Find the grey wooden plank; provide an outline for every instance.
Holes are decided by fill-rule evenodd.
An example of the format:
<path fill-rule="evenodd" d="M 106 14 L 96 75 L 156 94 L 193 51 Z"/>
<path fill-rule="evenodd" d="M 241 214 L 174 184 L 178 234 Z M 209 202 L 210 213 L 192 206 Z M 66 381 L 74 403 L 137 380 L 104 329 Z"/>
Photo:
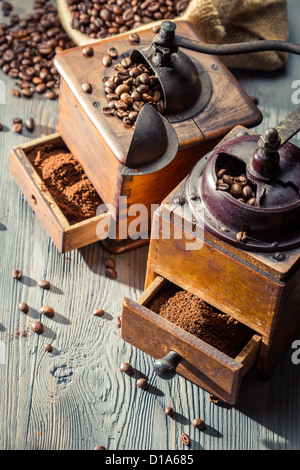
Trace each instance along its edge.
<path fill-rule="evenodd" d="M 147 247 L 117 256 L 118 281 L 111 281 L 104 277 L 104 261 L 107 255 L 100 243 L 65 255 L 59 254 L 8 173 L 9 149 L 20 142 L 51 133 L 55 127 L 57 104 L 36 98 L 32 100 L 17 100 L 8 93 L 14 82 L 1 73 L 7 87 L 7 105 L 0 105 L 0 122 L 11 128 L 11 118 L 33 116 L 38 125 L 33 136 L 26 132 L 20 136 L 7 131 L 0 134 L 0 300 L 0 340 L 5 342 L 6 364 L 0 366 L 0 449 L 93 449 L 95 445 L 102 444 L 111 450 L 134 449 L 140 450 L 183 449 L 180 438 L 182 432 L 188 433 L 192 440 L 191 449 L 242 449 L 299 449 L 299 366 L 291 363 L 291 348 L 287 349 L 271 371 L 271 379 L 266 382 L 260 381 L 253 370 L 244 380 L 238 405 L 230 408 L 217 406 L 210 402 L 208 393 L 178 375 L 169 383 L 154 376 L 151 368 L 152 358 L 120 340 L 120 331 L 115 324 L 124 295 L 137 299 L 143 289 L 147 256 Z M 291 101 L 291 83 L 299 77 L 299 58 L 291 57 L 285 70 L 279 73 L 264 73 L 234 72 L 249 94 L 258 96 L 265 119 L 257 130 L 276 123 L 295 106 Z M 45 334 L 39 337 L 30 331 L 32 320 L 40 317 L 39 308 L 44 304 L 50 304 L 58 312 L 53 320 L 45 319 Z M 296 0 L 289 0 L 289 13 L 292 41 L 300 41 L 299 32 L 300 15 Z M 139 374 L 146 374 L 151 384 L 150 392 L 144 392 L 136 388 L 136 380 Z M 137 371 L 134 377 L 123 376 L 119 370 L 119 364 L 128 360 Z M 192 427 L 191 422 L 194 417 L 201 417 L 208 425 L 206 432 L 199 432 Z M 44 278 L 49 279 L 54 287 L 50 292 L 41 291 L 35 282 Z M 12 281 L 11 270 L 17 267 L 23 270 L 25 278 L 21 283 Z M 14 5 L 21 15 L 30 10 L 31 2 L 15 1 Z M 31 309 L 28 315 L 20 314 L 17 307 L 20 300 L 28 301 Z M 173 406 L 176 411 L 175 419 L 165 417 L 164 410 L 166 406 Z M 103 318 L 92 317 L 92 311 L 99 306 L 107 311 Z M 53 342 L 54 354 L 47 354 L 43 349 L 45 342 Z M 28 334 L 23 337 L 16 333 L 24 331 Z"/>

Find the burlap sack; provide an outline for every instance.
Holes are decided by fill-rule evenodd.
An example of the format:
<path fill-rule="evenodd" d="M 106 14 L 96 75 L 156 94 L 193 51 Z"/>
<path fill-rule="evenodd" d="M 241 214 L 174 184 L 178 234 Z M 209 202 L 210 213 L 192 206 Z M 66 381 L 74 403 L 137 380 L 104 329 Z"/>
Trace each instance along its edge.
<path fill-rule="evenodd" d="M 191 22 L 198 30 L 206 42 L 215 44 L 244 42 L 246 41 L 267 39 L 288 40 L 287 0 L 191 0 L 187 11 L 180 17 Z M 271 51 L 233 56 L 224 56 L 220 58 L 228 67 L 257 70 L 274 70 L 283 66 L 287 60 L 287 53 Z M 66 0 L 57 0 L 59 13 L 63 25 L 70 38 L 78 45 L 85 45 L 96 41 L 71 28 L 71 15 Z M 135 30 L 136 31 L 149 28 L 149 24 Z"/>

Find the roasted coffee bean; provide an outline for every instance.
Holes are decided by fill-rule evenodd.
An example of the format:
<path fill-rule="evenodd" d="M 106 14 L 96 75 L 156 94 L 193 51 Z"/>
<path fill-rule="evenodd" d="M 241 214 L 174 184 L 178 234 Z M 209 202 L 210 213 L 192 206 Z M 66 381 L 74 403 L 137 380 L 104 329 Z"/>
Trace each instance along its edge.
<path fill-rule="evenodd" d="M 47 88 L 46 84 L 42 83 L 39 83 L 36 87 L 36 91 L 37 93 L 42 94 L 46 92 Z"/>
<path fill-rule="evenodd" d="M 181 436 L 181 440 L 184 445 L 186 446 L 190 446 L 191 441 L 189 436 L 185 433 L 184 432 Z"/>
<path fill-rule="evenodd" d="M 89 58 L 93 56 L 94 54 L 94 49 L 92 47 L 88 46 L 86 47 L 84 47 L 82 51 L 84 57 Z"/>
<path fill-rule="evenodd" d="M 93 313 L 94 316 L 100 317 L 104 316 L 105 312 L 103 309 L 96 309 Z"/>
<path fill-rule="evenodd" d="M 220 169 L 217 173 L 217 177 L 218 179 L 221 178 L 226 174 L 228 174 L 228 170 L 224 168 Z"/>
<path fill-rule="evenodd" d="M 132 33 L 129 37 L 129 42 L 132 44 L 139 44 L 140 42 L 140 36 L 136 33 Z"/>
<path fill-rule="evenodd" d="M 116 273 L 115 269 L 111 268 L 106 268 L 105 272 L 106 276 L 110 279 L 114 279 L 113 280 L 117 278 L 117 271 Z"/>
<path fill-rule="evenodd" d="M 138 91 L 133 91 L 131 94 L 131 98 L 135 101 L 141 101 L 141 97 L 140 93 L 136 92 Z"/>
<path fill-rule="evenodd" d="M 22 271 L 18 269 L 14 269 L 13 272 L 13 278 L 17 280 L 21 280 L 22 279 L 22 275 L 23 275 Z"/>
<path fill-rule="evenodd" d="M 51 307 L 47 306 L 43 306 L 40 311 L 41 314 L 47 316 L 49 318 L 53 318 L 55 314 L 54 310 Z"/>
<path fill-rule="evenodd" d="M 20 134 L 22 133 L 23 127 L 22 123 L 16 123 L 15 125 L 14 123 L 13 130 L 14 132 Z"/>
<path fill-rule="evenodd" d="M 26 127 L 29 132 L 33 132 L 35 127 L 35 123 L 33 118 L 28 118 L 26 121 Z"/>
<path fill-rule="evenodd" d="M 108 53 L 112 58 L 113 59 L 117 59 L 119 55 L 119 54 L 116 48 L 114 47 L 110 47 L 112 48 L 109 48 L 107 52 L 108 52 Z"/>
<path fill-rule="evenodd" d="M 138 379 L 136 384 L 137 384 L 138 387 L 144 390 L 147 390 L 149 387 L 148 381 L 144 378 L 139 378 L 141 379 Z"/>
<path fill-rule="evenodd" d="M 111 55 L 107 54 L 105 54 L 102 60 L 103 65 L 106 67 L 110 67 L 112 65 L 113 59 Z"/>
<path fill-rule="evenodd" d="M 130 91 L 130 87 L 129 86 L 125 84 L 123 84 L 119 85 L 115 90 L 115 93 L 119 96 L 123 93 L 128 93 Z"/>
<path fill-rule="evenodd" d="M 114 259 L 111 258 L 107 258 L 109 259 L 106 259 L 105 264 L 106 268 L 111 268 L 115 269 L 116 265 L 116 263 Z"/>
<path fill-rule="evenodd" d="M 245 203 L 252 206 L 255 206 L 256 202 L 256 198 L 254 197 L 251 198 Z"/>
<path fill-rule="evenodd" d="M 128 116 L 130 120 L 134 122 L 134 120 L 135 122 L 138 116 L 138 112 L 134 111 L 133 111 L 131 112 L 130 112 Z"/>
<path fill-rule="evenodd" d="M 133 104 L 133 100 L 130 95 L 129 93 L 122 93 L 120 96 L 121 101 L 123 101 L 127 106 L 131 106 Z"/>
<path fill-rule="evenodd" d="M 137 88 L 137 91 L 141 94 L 147 93 L 148 92 L 150 88 L 149 85 L 145 84 L 139 84 Z"/>
<path fill-rule="evenodd" d="M 237 241 L 244 243 L 247 241 L 247 233 L 244 231 L 240 231 L 242 232 L 238 232 L 236 236 Z"/>
<path fill-rule="evenodd" d="M 140 74 L 139 77 L 139 81 L 144 84 L 149 84 L 150 82 L 150 78 L 149 74 L 144 72 L 145 73 Z"/>
<path fill-rule="evenodd" d="M 134 78 L 138 77 L 141 73 L 141 70 L 137 67 L 132 67 L 129 72 L 129 75 Z"/>
<path fill-rule="evenodd" d="M 122 59 L 121 64 L 123 67 L 127 69 L 132 66 L 132 61 L 130 57 L 125 57 L 127 58 Z"/>
<path fill-rule="evenodd" d="M 232 185 L 234 181 L 233 177 L 227 174 L 224 174 L 222 178 L 223 182 L 229 185 L 230 186 Z"/>
<path fill-rule="evenodd" d="M 125 126 L 130 127 L 131 127 L 133 123 L 129 118 L 130 117 L 126 116 L 123 118 L 123 122 Z"/>
<path fill-rule="evenodd" d="M 110 101 L 115 100 L 119 100 L 119 96 L 114 93 L 110 93 L 106 95 L 107 100 Z"/>
<path fill-rule="evenodd" d="M 116 114 L 118 118 L 123 120 L 125 116 L 126 117 L 128 116 L 128 114 L 126 111 L 119 109 L 118 109 L 116 113 Z"/>
<path fill-rule="evenodd" d="M 122 322 L 121 316 L 118 316 L 116 320 L 116 324 L 118 328 L 119 327 L 120 329 L 121 325 L 121 320 Z"/>
<path fill-rule="evenodd" d="M 43 324 L 39 321 L 35 321 L 32 325 L 32 329 L 35 333 L 40 334 L 42 334 L 44 332 L 44 328 Z"/>
<path fill-rule="evenodd" d="M 27 303 L 25 302 L 21 302 L 18 307 L 20 311 L 27 314 L 29 311 L 29 307 Z"/>
<path fill-rule="evenodd" d="M 231 188 L 230 187 L 227 183 L 223 183 L 225 182 L 218 180 L 220 181 L 217 181 L 216 185 L 216 189 L 222 191 L 227 191 Z"/>
<path fill-rule="evenodd" d="M 41 289 L 49 290 L 51 286 L 50 282 L 46 280 L 40 280 L 38 283 L 39 287 L 43 288 Z"/>
<path fill-rule="evenodd" d="M 11 90 L 11 94 L 14 96 L 19 98 L 20 96 L 21 98 L 21 94 L 20 91 L 14 88 L 12 89 Z"/>
<path fill-rule="evenodd" d="M 174 416 L 174 409 L 171 407 L 167 407 L 165 410 L 165 415 L 173 417 L 171 416 Z"/>
<path fill-rule="evenodd" d="M 196 419 L 193 419 L 192 423 L 193 427 L 200 430 L 204 430 L 206 429 L 206 425 L 204 421 L 203 420 L 199 418 L 194 418 Z"/>
<path fill-rule="evenodd" d="M 98 445 L 93 449 L 96 450 L 106 450 L 106 448 L 104 446 Z"/>
<path fill-rule="evenodd" d="M 235 183 L 231 186 L 230 191 L 230 193 L 235 197 L 237 198 L 241 196 L 242 196 L 242 186 L 240 184 L 236 183 Z"/>
<path fill-rule="evenodd" d="M 52 90 L 47 90 L 45 94 L 45 97 L 50 100 L 56 100 L 58 95 Z"/>
<path fill-rule="evenodd" d="M 54 351 L 53 350 L 53 348 L 50 344 L 46 344 L 45 347 L 45 351 L 50 352 Z"/>
<path fill-rule="evenodd" d="M 251 186 L 247 185 L 245 186 L 244 187 L 242 191 L 243 195 L 243 196 L 246 200 L 250 199 L 252 197 L 253 191 Z"/>
<path fill-rule="evenodd" d="M 115 113 L 114 109 L 112 107 L 108 106 L 109 107 L 104 107 L 103 106 L 102 111 L 105 116 L 113 116 Z"/>
<path fill-rule="evenodd" d="M 92 93 L 92 85 L 90 83 L 86 82 L 82 84 L 82 89 L 85 93 L 89 94 Z"/>
<path fill-rule="evenodd" d="M 29 88 L 26 88 L 22 89 L 22 95 L 27 98 L 31 98 L 33 95 L 33 90 Z"/>
<path fill-rule="evenodd" d="M 12 121 L 14 124 L 22 124 L 23 122 L 22 118 L 13 118 Z"/>
<path fill-rule="evenodd" d="M 131 375 L 133 373 L 133 369 L 131 365 L 128 363 L 125 362 L 121 364 L 120 368 L 121 372 L 123 372 L 129 375 Z"/>
<path fill-rule="evenodd" d="M 125 111 L 127 108 L 128 107 L 126 103 L 123 102 L 125 101 L 119 100 L 115 102 L 115 108 L 118 110 Z"/>

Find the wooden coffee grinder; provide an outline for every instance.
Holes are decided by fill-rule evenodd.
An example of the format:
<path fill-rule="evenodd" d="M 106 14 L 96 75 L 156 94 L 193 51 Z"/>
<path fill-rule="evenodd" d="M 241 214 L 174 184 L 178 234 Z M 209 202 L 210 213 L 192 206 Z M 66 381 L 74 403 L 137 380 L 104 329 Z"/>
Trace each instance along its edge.
<path fill-rule="evenodd" d="M 122 318 L 122 338 L 156 358 L 154 366 L 158 374 L 164 378 L 171 378 L 176 371 L 230 404 L 237 402 L 242 377 L 255 364 L 260 372 L 265 373 L 300 331 L 300 158 L 300 149 L 288 141 L 300 130 L 300 106 L 278 125 L 258 135 L 241 126 L 236 127 L 210 152 L 197 163 L 191 173 L 163 202 L 159 210 L 155 212 L 152 229 L 145 290 L 138 302 L 124 298 Z M 150 301 L 170 282 L 196 295 L 209 304 L 247 326 L 252 332 L 252 337 L 236 358 L 230 358 L 213 347 L 172 324 L 146 307 Z"/>

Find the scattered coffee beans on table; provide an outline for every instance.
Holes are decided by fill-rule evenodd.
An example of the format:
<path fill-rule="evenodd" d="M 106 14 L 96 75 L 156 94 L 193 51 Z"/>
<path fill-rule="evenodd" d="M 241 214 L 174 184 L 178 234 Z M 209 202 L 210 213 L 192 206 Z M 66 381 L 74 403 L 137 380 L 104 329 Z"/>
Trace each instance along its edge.
<path fill-rule="evenodd" d="M 93 313 L 93 315 L 97 317 L 101 317 L 104 316 L 105 313 L 103 309 L 96 309 Z"/>
<path fill-rule="evenodd" d="M 137 387 L 141 388 L 143 390 L 147 390 L 149 387 L 148 381 L 144 378 L 141 378 L 137 380 Z"/>
<path fill-rule="evenodd" d="M 186 446 L 190 446 L 191 441 L 189 436 L 185 433 L 184 432 L 181 436 L 181 440 L 184 445 Z"/>
<path fill-rule="evenodd" d="M 29 311 L 29 307 L 27 303 L 25 302 L 20 302 L 19 306 L 18 307 L 20 311 L 27 314 Z"/>
<path fill-rule="evenodd" d="M 54 100 L 58 98 L 60 77 L 53 63 L 53 59 L 56 54 L 64 50 L 74 46 L 73 42 L 69 39 L 62 26 L 59 19 L 57 9 L 47 0 L 35 0 L 33 6 L 33 12 L 21 19 L 16 15 L 10 16 L 11 21 L 10 24 L 0 23 L 0 67 L 2 71 L 17 81 L 14 88 L 11 92 L 14 96 L 18 97 L 22 96 L 30 99 L 35 93 L 43 94 L 47 99 Z M 3 8 L 7 2 L 2 3 Z"/>
<path fill-rule="evenodd" d="M 49 318 L 53 318 L 55 314 L 54 310 L 51 307 L 47 306 L 43 306 L 40 311 L 41 314 L 44 315 Z"/>
<path fill-rule="evenodd" d="M 22 271 L 18 269 L 14 269 L 13 272 L 13 278 L 17 280 L 21 280 L 22 279 L 22 275 L 23 275 Z"/>
<path fill-rule="evenodd" d="M 167 407 L 165 410 L 165 415 L 170 416 L 170 417 L 174 416 L 174 409 L 171 407 Z"/>
<path fill-rule="evenodd" d="M 181 15 L 186 9 L 189 3 L 189 0 L 147 0 L 143 1 L 139 0 L 86 0 L 82 1 L 78 0 L 67 0 L 71 12 L 72 20 L 71 26 L 75 30 L 87 35 L 92 38 L 97 38 L 101 39 L 110 36 L 123 33 L 152 22 L 167 19 L 173 19 Z"/>
<path fill-rule="evenodd" d="M 45 280 L 40 280 L 38 283 L 39 287 L 41 287 L 41 288 L 46 290 L 50 290 L 51 285 L 49 281 Z"/>
<path fill-rule="evenodd" d="M 193 419 L 192 423 L 193 427 L 200 430 L 204 430 L 206 429 L 206 425 L 204 421 L 203 420 L 199 418 L 194 418 L 196 419 Z"/>
<path fill-rule="evenodd" d="M 131 365 L 128 363 L 125 362 L 121 364 L 120 368 L 121 372 L 123 372 L 129 375 L 131 375 L 133 373 L 133 369 Z"/>
<path fill-rule="evenodd" d="M 32 329 L 35 333 L 40 334 L 42 334 L 44 332 L 44 328 L 43 324 L 39 321 L 35 321 L 32 325 Z"/>
<path fill-rule="evenodd" d="M 45 350 L 48 352 L 52 352 L 53 351 L 53 347 L 49 344 L 46 344 L 45 346 Z"/>

